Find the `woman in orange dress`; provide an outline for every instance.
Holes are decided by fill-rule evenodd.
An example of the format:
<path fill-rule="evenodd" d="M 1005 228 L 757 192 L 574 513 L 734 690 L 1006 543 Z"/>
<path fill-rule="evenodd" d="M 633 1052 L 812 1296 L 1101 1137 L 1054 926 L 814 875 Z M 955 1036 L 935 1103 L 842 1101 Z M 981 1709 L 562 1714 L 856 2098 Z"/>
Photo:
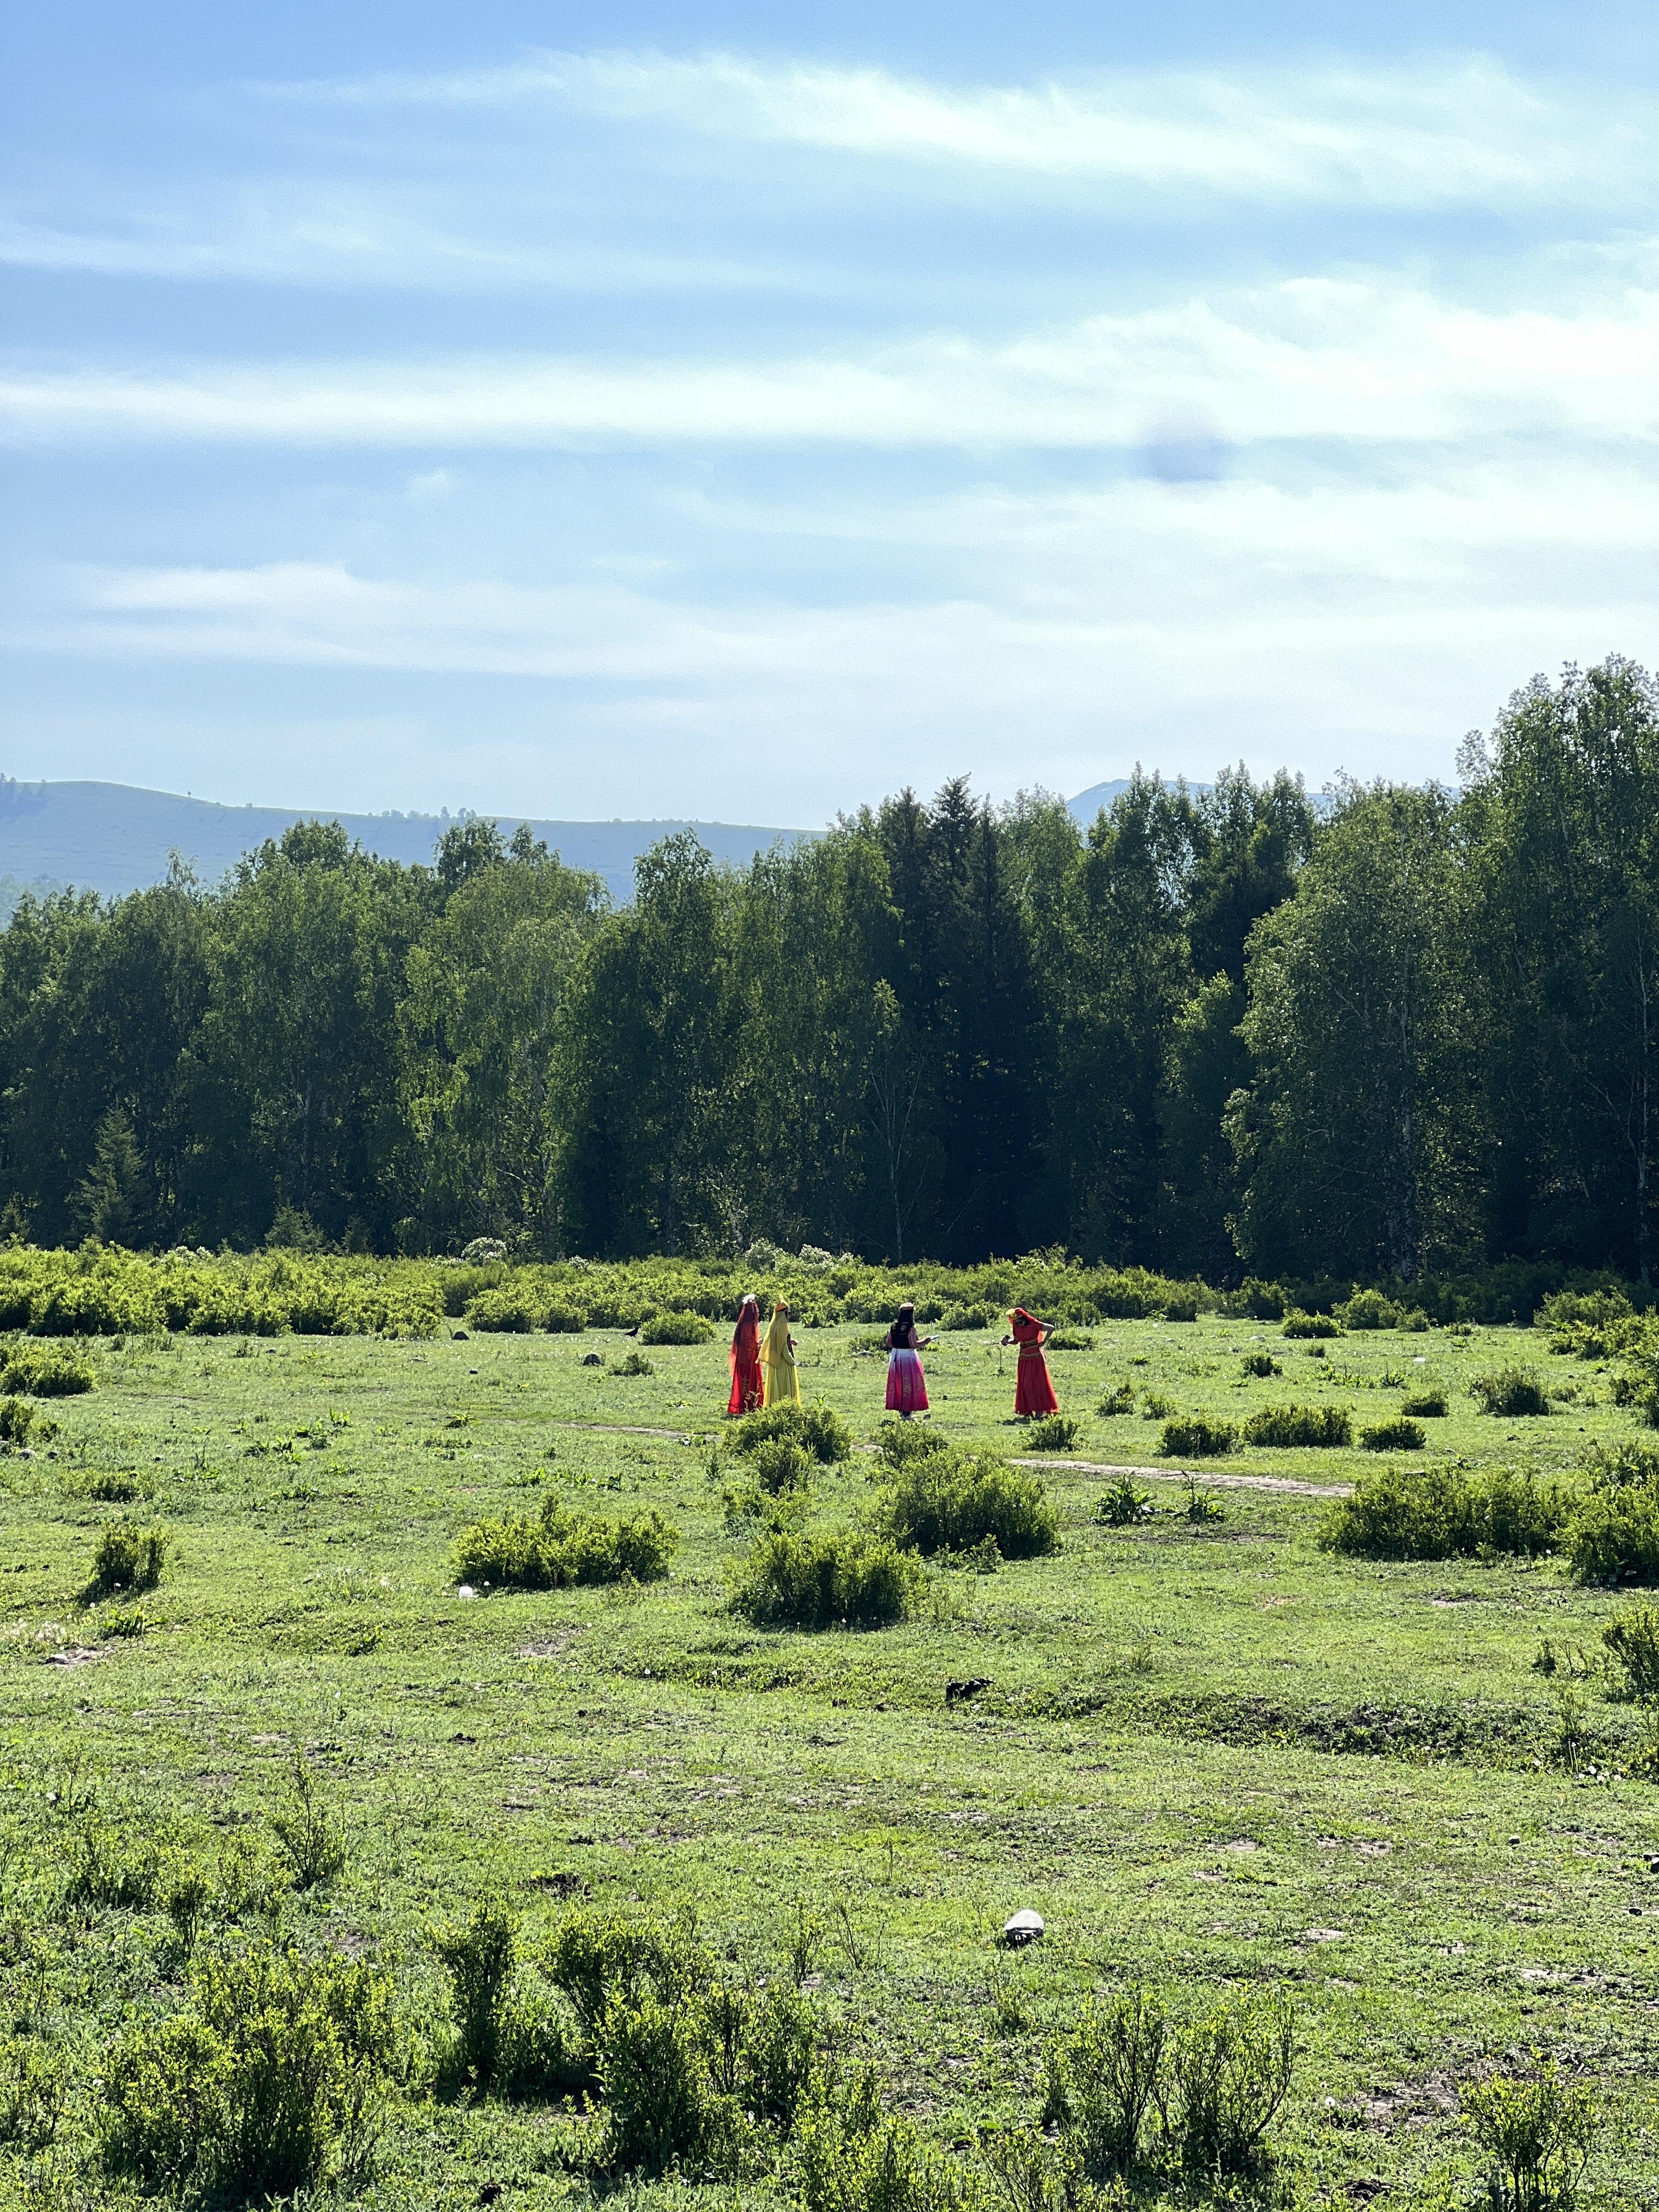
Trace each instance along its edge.
<path fill-rule="evenodd" d="M 1011 1333 L 1002 1338 L 1002 1345 L 1018 1344 L 1015 1417 L 1020 1420 L 1034 1418 L 1058 1411 L 1058 1404 L 1042 1347 L 1051 1329 L 1020 1306 L 1010 1315 Z"/>
<path fill-rule="evenodd" d="M 732 1419 L 760 1408 L 764 1396 L 759 1356 L 759 1318 L 757 1297 L 753 1293 L 744 1296 L 729 1355 L 732 1382 L 727 1412 Z"/>

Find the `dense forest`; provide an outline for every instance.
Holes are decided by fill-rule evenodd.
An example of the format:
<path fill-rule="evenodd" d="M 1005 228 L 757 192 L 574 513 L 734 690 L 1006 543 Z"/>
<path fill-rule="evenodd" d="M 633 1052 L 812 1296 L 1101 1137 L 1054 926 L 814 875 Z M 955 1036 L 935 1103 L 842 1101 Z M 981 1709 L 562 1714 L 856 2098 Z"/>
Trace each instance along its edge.
<path fill-rule="evenodd" d="M 185 873 L 122 899 L 25 896 L 0 938 L 0 1231 L 43 1243 L 325 1243 L 357 1250 L 443 1252 L 488 1234 L 526 1256 L 732 1253 L 759 1237 L 901 1261 L 964 1261 L 1060 1244 L 1084 1258 L 1227 1282 L 1245 1274 L 1405 1279 L 1521 1257 L 1649 1275 L 1659 1039 L 1659 687 L 1637 665 L 1620 660 L 1528 687 L 1460 757 L 1461 789 L 1346 784 L 1313 804 L 1296 781 L 1230 773 L 1200 792 L 1143 776 L 1085 832 L 1046 794 L 992 808 L 953 781 L 927 802 L 907 790 L 744 871 L 719 867 L 687 833 L 653 848 L 622 906 L 530 836 L 465 820 L 444 834 L 428 868 L 376 860 L 327 823 L 297 825 L 207 889 Z"/>

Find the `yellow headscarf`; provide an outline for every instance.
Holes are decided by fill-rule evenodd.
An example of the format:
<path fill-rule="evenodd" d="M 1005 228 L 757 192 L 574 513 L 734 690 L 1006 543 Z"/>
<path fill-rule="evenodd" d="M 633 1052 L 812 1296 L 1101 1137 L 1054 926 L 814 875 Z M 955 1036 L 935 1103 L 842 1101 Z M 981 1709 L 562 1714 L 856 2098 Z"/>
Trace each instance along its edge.
<path fill-rule="evenodd" d="M 793 1364 L 786 1304 L 778 1302 L 762 1346 L 761 1357 L 763 1364 L 779 1366 Z"/>

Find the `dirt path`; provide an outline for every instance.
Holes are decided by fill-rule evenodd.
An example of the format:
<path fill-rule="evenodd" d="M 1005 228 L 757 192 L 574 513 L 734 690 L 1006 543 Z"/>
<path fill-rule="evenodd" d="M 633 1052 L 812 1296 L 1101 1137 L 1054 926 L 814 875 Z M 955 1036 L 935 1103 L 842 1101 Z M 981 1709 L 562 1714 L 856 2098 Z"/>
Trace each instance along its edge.
<path fill-rule="evenodd" d="M 1352 1484 L 1320 1485 L 1293 1478 L 1224 1473 L 1211 1469 L 1190 1470 L 1167 1468 L 1126 1467 L 1118 1464 L 1020 1456 L 1012 1464 L 1036 1468 L 1065 1469 L 1071 1472 L 1165 1481 L 1198 1480 L 1208 1486 L 1242 1488 L 1328 1498 L 1352 1496 Z"/>

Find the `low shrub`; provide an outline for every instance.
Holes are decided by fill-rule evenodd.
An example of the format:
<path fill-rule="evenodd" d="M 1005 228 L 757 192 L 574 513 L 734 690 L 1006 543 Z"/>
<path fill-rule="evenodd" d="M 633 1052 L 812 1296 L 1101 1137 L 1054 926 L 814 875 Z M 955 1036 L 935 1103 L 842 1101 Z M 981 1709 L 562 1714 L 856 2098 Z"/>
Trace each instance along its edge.
<path fill-rule="evenodd" d="M 542 1325 L 544 1331 L 554 1334 L 580 1334 L 586 1327 L 586 1315 L 582 1310 L 568 1304 L 555 1303 L 549 1305 L 543 1316 Z"/>
<path fill-rule="evenodd" d="M 704 1344 L 714 1340 L 716 1333 L 712 1322 L 696 1313 L 663 1313 L 652 1316 L 641 1323 L 638 1340 L 641 1345 L 654 1346 L 681 1346 Z"/>
<path fill-rule="evenodd" d="M 568 2033 L 550 2002 L 538 2002 L 521 1971 L 517 1918 L 498 1899 L 479 1903 L 467 1924 L 457 1929 L 433 1930 L 430 1940 L 449 1977 L 453 2039 L 439 2065 L 439 2086 L 447 2094 L 468 2088 L 478 2097 L 558 2097 L 594 2090 L 598 2081 L 579 2035 Z"/>
<path fill-rule="evenodd" d="M 347 1858 L 345 1842 L 330 1808 L 319 1793 L 311 1768 L 302 1755 L 296 1754 L 291 1769 L 288 1797 L 270 1815 L 270 1827 L 291 1873 L 295 1889 L 302 1892 L 328 1886 L 343 1870 Z"/>
<path fill-rule="evenodd" d="M 1139 1489 L 1127 1473 L 1100 1497 L 1093 1510 L 1092 1518 L 1097 1524 L 1116 1527 L 1130 1525 L 1151 1517 L 1154 1510 L 1149 1493 Z"/>
<path fill-rule="evenodd" d="M 825 1532 L 773 1531 L 757 1540 L 734 1578 L 731 1601 L 734 1611 L 758 1627 L 795 1627 L 817 1631 L 838 1626 L 878 1628 L 905 1619 L 914 1608 L 921 1586 L 921 1569 L 915 1556 L 885 1537 L 842 1529 Z"/>
<path fill-rule="evenodd" d="M 1602 1627 L 1601 1641 L 1622 1679 L 1622 1694 L 1642 1704 L 1659 1701 L 1659 1614 L 1643 1606 L 1625 1613 Z"/>
<path fill-rule="evenodd" d="M 1198 1317 L 1198 1304 L 1195 1296 L 1175 1296 L 1167 1300 L 1164 1310 L 1164 1317 L 1167 1322 L 1177 1323 L 1195 1323 Z"/>
<path fill-rule="evenodd" d="M 1212 1491 L 1200 1487 L 1195 1477 L 1188 1476 L 1187 1486 L 1187 1500 L 1182 1510 L 1183 1518 L 1190 1523 L 1200 1525 L 1218 1523 L 1225 1519 L 1225 1512 L 1221 1502 Z"/>
<path fill-rule="evenodd" d="M 1133 1413 L 1135 1404 L 1136 1394 L 1133 1385 L 1126 1381 L 1118 1382 L 1098 1403 L 1096 1408 L 1097 1416 L 1109 1419 L 1126 1416 Z"/>
<path fill-rule="evenodd" d="M 878 1455 L 888 1468 L 899 1468 L 937 1453 L 950 1453 L 956 1449 L 944 1432 L 918 1423 L 894 1419 L 883 1422 L 875 1442 Z"/>
<path fill-rule="evenodd" d="M 1340 1326 L 1332 1316 L 1323 1314 L 1292 1310 L 1285 1315 L 1282 1326 L 1282 1334 L 1288 1339 L 1333 1339 L 1341 1333 Z"/>
<path fill-rule="evenodd" d="M 1399 1328 L 1403 1316 L 1401 1307 L 1374 1288 L 1361 1290 L 1334 1309 L 1334 1317 L 1341 1327 L 1352 1331 L 1372 1331 Z"/>
<path fill-rule="evenodd" d="M 269 2200 L 362 2174 L 375 2144 L 384 2091 L 397 2057 L 390 1978 L 372 1966 L 325 1952 L 313 1960 L 269 1943 L 195 1958 L 191 1970 L 188 2008 L 182 2014 L 132 2030 L 112 2052 L 100 2085 L 100 2143 L 107 2170 L 143 2190 L 235 2205 Z"/>
<path fill-rule="evenodd" d="M 99 1910 L 143 1911 L 154 1904 L 162 1870 L 161 1853 L 152 1832 L 112 1821 L 94 1806 L 78 1820 L 69 1852 L 64 1898 L 70 1906 Z"/>
<path fill-rule="evenodd" d="M 1401 1412 L 1406 1417 L 1417 1419 L 1445 1418 L 1449 1413 L 1449 1398 L 1444 1389 L 1437 1386 L 1431 1386 L 1409 1394 L 1401 1402 Z"/>
<path fill-rule="evenodd" d="M 1610 1587 L 1622 1584 L 1659 1585 L 1659 1481 L 1593 1480 L 1591 1486 L 1577 1499 L 1563 1534 L 1563 1547 L 1576 1579 L 1583 1583 Z"/>
<path fill-rule="evenodd" d="M 1188 2173 L 1205 2180 L 1248 2174 L 1258 2164 L 1266 2135 L 1289 2094 L 1295 2062 L 1297 2016 L 1293 2001 L 1283 1992 L 1225 1996 L 1211 2009 L 1182 2024 L 1170 2037 L 1164 2110 L 1170 2144 Z"/>
<path fill-rule="evenodd" d="M 1075 1446 L 1081 1425 L 1077 1419 L 1058 1413 L 1054 1413 L 1032 1421 L 1027 1431 L 1026 1441 L 1032 1449 L 1040 1453 L 1062 1453 L 1071 1451 Z"/>
<path fill-rule="evenodd" d="M 129 1520 L 106 1523 L 99 1534 L 88 1589 L 91 1596 L 100 1597 L 118 1593 L 141 1594 L 156 1587 L 162 1575 L 172 1541 L 167 1532 L 157 1523 L 145 1526 Z"/>
<path fill-rule="evenodd" d="M 125 1504 L 136 1502 L 141 1495 L 141 1486 L 133 1475 L 123 1470 L 101 1470 L 88 1477 L 86 1487 L 88 1497 L 94 1501 L 109 1504 Z"/>
<path fill-rule="evenodd" d="M 782 1437 L 797 1443 L 820 1463 L 827 1465 L 845 1462 L 852 1453 L 852 1437 L 846 1425 L 832 1407 L 821 1402 L 805 1406 L 779 1406 L 761 1409 L 741 1417 L 727 1428 L 723 1441 L 726 1449 L 739 1453 L 751 1452 L 770 1441 Z"/>
<path fill-rule="evenodd" d="M 987 1302 L 980 1304 L 957 1305 L 947 1308 L 938 1324 L 941 1331 L 975 1331 L 988 1329 L 1001 1318 L 999 1309 Z"/>
<path fill-rule="evenodd" d="M 1283 1371 L 1281 1364 L 1263 1350 L 1245 1355 L 1241 1362 L 1241 1370 L 1245 1376 L 1265 1379 L 1281 1375 Z"/>
<path fill-rule="evenodd" d="M 662 1580 L 679 1540 L 678 1531 L 653 1509 L 618 1520 L 573 1513 L 550 1491 L 537 1519 L 516 1516 L 475 1522 L 463 1531 L 455 1546 L 454 1567 L 457 1582 L 501 1588 L 556 1589 L 575 1585 Z"/>
<path fill-rule="evenodd" d="M 1431 1559 L 1495 1553 L 1536 1556 L 1553 1548 L 1566 1516 L 1566 1503 L 1557 1486 L 1539 1484 L 1532 1475 L 1499 1468 L 1473 1477 L 1447 1468 L 1414 1473 L 1387 1468 L 1361 1475 L 1352 1497 L 1331 1507 L 1319 1532 L 1318 1541 L 1328 1550 L 1351 1556 L 1393 1560 Z"/>
<path fill-rule="evenodd" d="M 1183 1416 L 1166 1420 L 1161 1433 L 1160 1451 L 1170 1457 L 1202 1457 L 1224 1455 L 1234 1449 L 1238 1434 L 1233 1424 L 1193 1416 Z"/>
<path fill-rule="evenodd" d="M 39 1397 L 59 1397 L 86 1394 L 94 1387 L 94 1376 L 86 1363 L 60 1347 L 24 1342 L 8 1346 L 0 1369 L 0 1390 Z"/>
<path fill-rule="evenodd" d="M 1042 2126 L 1058 2133 L 1074 2154 L 1083 2179 L 1097 2187 L 1130 2175 L 1139 2163 L 1144 2131 L 1157 2113 L 1164 2081 L 1170 2025 L 1162 2003 L 1139 1987 L 1105 2008 L 1088 2001 L 1075 2027 L 1050 2044 L 1044 2056 Z"/>
<path fill-rule="evenodd" d="M 1087 1331 L 1061 1328 L 1052 1330 L 1046 1341 L 1048 1349 L 1054 1352 L 1091 1351 L 1095 1345 L 1095 1337 Z"/>
<path fill-rule="evenodd" d="M 64 2069 L 58 2053 L 33 2036 L 0 2035 L 0 2143 L 15 2147 L 27 2155 L 36 2155 L 49 2149 L 57 2137 L 68 2094 Z"/>
<path fill-rule="evenodd" d="M 988 1456 L 969 1456 L 950 1448 L 918 1455 L 896 1469 L 878 1504 L 877 1525 L 897 1545 L 927 1554 L 967 1551 L 990 1537 L 1005 1559 L 1050 1554 L 1059 1548 L 1059 1517 L 1035 1474 Z"/>
<path fill-rule="evenodd" d="M 773 1497 L 805 1492 L 809 1489 L 813 1460 L 800 1442 L 785 1434 L 763 1441 L 748 1456 L 748 1463 L 759 1491 Z"/>
<path fill-rule="evenodd" d="M 1426 1441 L 1425 1432 L 1417 1422 L 1402 1415 L 1361 1427 L 1358 1438 L 1359 1449 L 1374 1452 L 1422 1449 Z"/>
<path fill-rule="evenodd" d="M 528 1334 L 541 1328 L 547 1307 L 533 1287 L 520 1285 L 489 1289 L 470 1301 L 464 1312 L 469 1327 L 480 1333 Z"/>
<path fill-rule="evenodd" d="M 1528 2079 L 1495 2075 L 1462 2090 L 1462 2108 L 1487 2166 L 1487 2202 L 1506 2212 L 1568 2212 L 1578 2200 L 1578 2188 L 1595 2142 L 1599 2118 L 1591 2091 L 1564 2078 L 1553 2061 L 1544 2061 Z"/>
<path fill-rule="evenodd" d="M 1244 1442 L 1251 1447 L 1274 1449 L 1312 1448 L 1325 1449 L 1346 1448 L 1352 1441 L 1352 1415 L 1346 1407 L 1288 1404 L 1263 1408 L 1246 1419 L 1243 1431 Z"/>
<path fill-rule="evenodd" d="M 625 1377 L 649 1376 L 655 1372 L 653 1364 L 640 1349 L 634 1347 L 623 1356 L 611 1361 L 609 1370 L 612 1375 Z"/>
<path fill-rule="evenodd" d="M 802 2113 L 793 2164 L 802 2212 L 968 2212 L 976 2195 L 960 2166 L 923 2142 L 911 2123 L 900 2116 L 883 2114 L 873 2069 L 867 2068 L 850 2087 L 827 2081 Z"/>
<path fill-rule="evenodd" d="M 1488 1371 L 1474 1379 L 1470 1392 L 1487 1415 L 1516 1418 L 1544 1416 L 1549 1413 L 1548 1396 L 1534 1369 L 1514 1366 Z"/>

